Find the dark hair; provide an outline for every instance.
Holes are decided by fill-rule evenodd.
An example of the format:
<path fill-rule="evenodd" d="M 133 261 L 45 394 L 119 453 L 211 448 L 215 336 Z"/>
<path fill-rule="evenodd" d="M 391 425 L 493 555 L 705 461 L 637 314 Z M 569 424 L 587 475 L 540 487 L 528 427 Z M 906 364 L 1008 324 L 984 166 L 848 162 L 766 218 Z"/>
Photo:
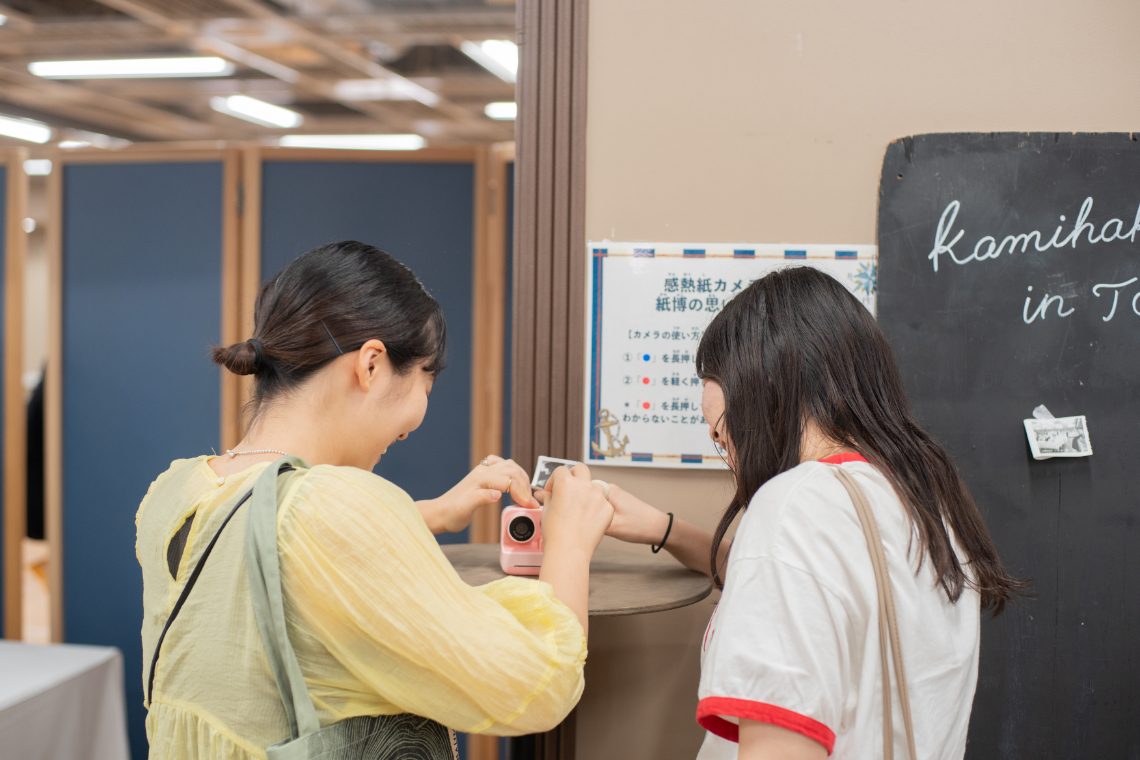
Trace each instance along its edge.
<path fill-rule="evenodd" d="M 212 349 L 213 361 L 240 375 L 256 375 L 253 396 L 247 411 L 255 417 L 266 402 L 298 385 L 342 354 L 356 351 L 371 338 L 381 340 L 396 371 L 405 374 L 421 362 L 426 370 L 437 375 L 445 365 L 446 329 L 443 311 L 409 268 L 378 248 L 352 240 L 320 246 L 299 256 L 262 287 L 256 300 L 254 334 L 248 341 Z"/>
<path fill-rule="evenodd" d="M 766 481 L 800 464 L 804 422 L 811 418 L 828 439 L 860 453 L 889 479 L 908 512 L 919 539 L 920 551 L 930 558 L 941 587 L 954 603 L 967 585 L 979 590 L 983 608 L 999 613 L 1015 593 L 1024 593 L 1029 585 L 1006 573 L 977 507 L 946 449 L 920 426 L 910 406 L 892 351 L 874 318 L 844 286 L 830 276 L 809 267 L 796 267 L 771 272 L 730 300 L 705 331 L 696 353 L 697 376 L 719 383 L 725 395 L 724 423 L 734 451 L 735 494 L 716 530 L 711 557 L 714 582 L 722 585 L 716 560 L 720 544 L 731 523 Z M 972 573 L 967 575 L 954 552 L 947 526 L 953 530 Z"/>

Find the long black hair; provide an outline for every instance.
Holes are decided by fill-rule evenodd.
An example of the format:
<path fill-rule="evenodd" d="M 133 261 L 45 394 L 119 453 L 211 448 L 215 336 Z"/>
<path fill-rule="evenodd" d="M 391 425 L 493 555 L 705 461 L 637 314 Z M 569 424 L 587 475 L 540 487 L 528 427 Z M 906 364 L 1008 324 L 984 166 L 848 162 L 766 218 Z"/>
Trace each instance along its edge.
<path fill-rule="evenodd" d="M 866 308 L 835 279 L 813 268 L 797 267 L 770 272 L 733 298 L 708 326 L 696 353 L 697 376 L 718 383 L 725 394 L 724 426 L 732 446 L 736 491 L 716 530 L 710 559 L 715 583 L 722 585 L 716 558 L 728 527 L 766 481 L 800 464 L 805 421 L 812 420 L 827 439 L 861 454 L 889 479 L 906 508 L 918 534 L 920 550 L 932 562 L 939 582 L 950 600 L 956 602 L 967 585 L 979 590 L 983 608 L 999 613 L 1014 594 L 1026 592 L 1028 585 L 1006 573 L 975 503 L 946 449 L 920 426 L 910 406 L 893 353 L 881 329 Z M 971 571 L 967 573 L 955 553 L 947 527 L 953 531 Z"/>
<path fill-rule="evenodd" d="M 446 325 L 442 309 L 407 266 L 376 247 L 351 240 L 324 245 L 305 252 L 263 285 L 256 300 L 254 335 L 247 341 L 213 349 L 213 361 L 240 375 L 255 375 L 253 396 L 245 412 L 253 419 L 271 401 L 299 385 L 340 355 L 358 350 L 367 340 L 381 339 L 396 372 L 405 374 L 418 364 L 436 375 L 445 367 Z"/>

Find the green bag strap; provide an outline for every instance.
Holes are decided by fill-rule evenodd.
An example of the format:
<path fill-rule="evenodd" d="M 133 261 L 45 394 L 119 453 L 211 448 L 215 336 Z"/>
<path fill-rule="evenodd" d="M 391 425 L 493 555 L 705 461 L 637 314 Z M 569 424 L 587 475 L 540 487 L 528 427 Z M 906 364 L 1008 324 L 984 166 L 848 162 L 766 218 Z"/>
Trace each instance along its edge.
<path fill-rule="evenodd" d="M 245 555 L 253 604 L 258 626 L 287 715 L 292 740 L 314 733 L 320 729 L 316 711 L 304 681 L 300 666 L 286 629 L 277 540 L 278 477 L 281 472 L 291 469 L 308 469 L 309 465 L 297 456 L 285 456 L 267 467 L 254 484 L 245 537 Z"/>

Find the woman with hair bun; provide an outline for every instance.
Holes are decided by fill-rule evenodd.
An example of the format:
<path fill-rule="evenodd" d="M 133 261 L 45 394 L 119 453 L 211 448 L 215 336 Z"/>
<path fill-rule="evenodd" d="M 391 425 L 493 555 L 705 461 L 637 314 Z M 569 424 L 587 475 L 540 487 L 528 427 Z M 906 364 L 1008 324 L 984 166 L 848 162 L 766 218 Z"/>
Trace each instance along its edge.
<path fill-rule="evenodd" d="M 246 437 L 226 454 L 177 461 L 153 482 L 137 513 L 137 553 L 144 577 L 144 676 L 151 757 L 233 759 L 273 757 L 452 758 L 454 730 L 508 736 L 552 729 L 573 709 L 583 689 L 589 562 L 614 513 L 584 466 L 555 473 L 543 519 L 545 555 L 539 582 L 511 577 L 474 589 L 461 581 L 431 534 L 464 529 L 476 509 L 510 494 L 518 504 L 536 507 L 525 471 L 512 461 L 490 456 L 452 489 L 435 500 L 415 502 L 400 488 L 370 472 L 391 445 L 412 433 L 424 419 L 433 382 L 444 366 L 446 332 L 443 311 L 408 268 L 373 246 L 343 241 L 306 252 L 264 285 L 257 299 L 254 334 L 248 341 L 213 350 L 214 362 L 254 380 Z"/>
<path fill-rule="evenodd" d="M 813 268 L 797 267 L 771 272 L 735 296 L 710 323 L 696 351 L 696 372 L 703 382 L 702 414 L 734 477 L 735 493 L 714 534 L 672 518 L 612 484 L 609 497 L 616 510 L 609 534 L 627 541 L 661 545 L 690 568 L 709 574 L 724 591 L 703 638 L 697 720 L 708 732 L 697 760 L 863 758 L 962 759 L 978 672 L 981 611 L 998 612 L 1028 586 L 1005 571 L 981 515 L 946 449 L 922 428 L 912 411 L 890 347 L 873 317 L 839 282 Z M 742 514 L 730 547 L 724 538 L 737 516 Z"/>

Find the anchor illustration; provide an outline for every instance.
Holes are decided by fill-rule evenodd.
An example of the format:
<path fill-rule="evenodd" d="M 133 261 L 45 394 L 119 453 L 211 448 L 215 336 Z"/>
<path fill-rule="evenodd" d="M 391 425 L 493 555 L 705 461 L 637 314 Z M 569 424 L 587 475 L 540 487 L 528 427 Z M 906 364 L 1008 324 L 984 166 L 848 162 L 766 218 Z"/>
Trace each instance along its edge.
<path fill-rule="evenodd" d="M 628 436 L 623 436 L 620 440 L 616 437 L 620 434 L 620 422 L 607 408 L 599 411 L 599 422 L 594 426 L 606 435 L 607 448 L 603 449 L 596 443 L 590 443 L 595 454 L 609 457 L 617 457 L 624 456 L 629 442 Z"/>

